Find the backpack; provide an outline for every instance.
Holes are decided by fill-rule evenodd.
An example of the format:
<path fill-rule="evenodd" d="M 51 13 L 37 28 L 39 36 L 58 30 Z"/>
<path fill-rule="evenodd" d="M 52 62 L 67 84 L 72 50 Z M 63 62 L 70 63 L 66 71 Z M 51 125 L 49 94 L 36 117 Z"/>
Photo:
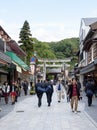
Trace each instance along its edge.
<path fill-rule="evenodd" d="M 86 92 L 87 96 L 92 96 L 93 94 L 92 90 L 88 89 Z"/>
<path fill-rule="evenodd" d="M 52 88 L 50 84 L 48 86 L 47 84 L 46 91 L 47 92 L 51 92 L 52 90 Z"/>
<path fill-rule="evenodd" d="M 61 90 L 61 85 L 59 83 L 58 87 L 58 90 Z"/>
<path fill-rule="evenodd" d="M 38 93 L 39 92 L 45 92 L 46 91 L 45 88 L 41 87 L 42 86 L 37 86 Z"/>

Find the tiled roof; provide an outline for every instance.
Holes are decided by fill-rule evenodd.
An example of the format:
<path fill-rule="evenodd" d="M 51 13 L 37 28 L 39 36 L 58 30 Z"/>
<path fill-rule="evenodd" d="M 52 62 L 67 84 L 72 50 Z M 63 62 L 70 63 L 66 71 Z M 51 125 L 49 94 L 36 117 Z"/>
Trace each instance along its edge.
<path fill-rule="evenodd" d="M 86 26 L 88 26 L 96 22 L 97 22 L 97 18 L 82 18 L 82 19 L 84 22 Z"/>
<path fill-rule="evenodd" d="M 15 53 L 20 56 L 26 56 L 26 54 L 19 46 L 14 40 L 12 40 L 6 43 L 8 44 L 6 45 L 10 46 L 11 50 Z"/>

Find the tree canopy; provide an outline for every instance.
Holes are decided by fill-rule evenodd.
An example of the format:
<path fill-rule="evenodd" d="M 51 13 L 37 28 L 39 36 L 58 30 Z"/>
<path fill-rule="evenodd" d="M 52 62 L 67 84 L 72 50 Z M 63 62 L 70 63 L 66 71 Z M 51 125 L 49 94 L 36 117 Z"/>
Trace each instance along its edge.
<path fill-rule="evenodd" d="M 78 61 L 78 57 L 77 59 L 76 53 L 78 52 L 79 48 L 79 38 L 67 38 L 69 39 L 65 39 L 58 42 L 54 42 L 48 43 L 51 49 L 54 53 L 57 59 L 63 59 L 71 57 L 72 61 L 70 62 L 71 68 L 72 69 L 74 67 L 75 63 L 79 62 Z"/>
<path fill-rule="evenodd" d="M 74 55 L 75 55 L 78 50 L 79 46 L 79 39 L 77 38 L 68 38 L 70 39 L 65 39 L 61 41 L 57 42 L 53 42 L 49 43 L 50 47 L 53 51 L 54 53 L 55 51 L 56 58 L 59 58 L 60 56 L 61 59 L 70 57 Z"/>
<path fill-rule="evenodd" d="M 34 44 L 34 49 L 37 53 L 37 57 L 39 58 L 50 59 L 56 59 L 56 56 L 55 55 L 50 48 L 50 47 L 47 43 L 43 42 L 39 42 L 38 40 L 38 42 Z"/>
<path fill-rule="evenodd" d="M 32 35 L 30 29 L 29 23 L 26 21 L 28 20 L 26 20 L 23 25 L 23 27 L 22 27 L 20 32 L 19 37 L 20 38 L 19 43 L 21 43 L 20 47 L 26 52 L 27 56 L 27 64 L 29 64 L 31 56 L 32 56 L 33 52 L 33 42 Z"/>

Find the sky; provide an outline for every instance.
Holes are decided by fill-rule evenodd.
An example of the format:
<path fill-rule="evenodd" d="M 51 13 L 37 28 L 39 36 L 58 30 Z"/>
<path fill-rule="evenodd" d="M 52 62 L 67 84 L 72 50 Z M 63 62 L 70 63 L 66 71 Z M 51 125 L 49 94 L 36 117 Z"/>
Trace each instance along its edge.
<path fill-rule="evenodd" d="M 17 42 L 18 42 L 19 38 L 19 34 L 25 20 L 27 20 L 30 26 L 32 37 L 34 37 L 41 41 L 49 42 L 54 41 L 58 41 L 62 40 L 66 38 L 77 37 L 79 37 L 79 33 L 80 23 L 82 18 L 86 18 L 97 17 L 97 0 L 1 0 L 0 3 L 0 24 L 3 28 L 8 34 L 11 38 Z"/>

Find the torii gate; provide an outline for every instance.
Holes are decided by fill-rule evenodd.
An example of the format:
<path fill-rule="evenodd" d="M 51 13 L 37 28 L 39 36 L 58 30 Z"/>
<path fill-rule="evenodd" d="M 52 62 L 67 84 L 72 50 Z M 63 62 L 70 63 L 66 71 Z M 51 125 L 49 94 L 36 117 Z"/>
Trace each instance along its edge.
<path fill-rule="evenodd" d="M 54 60 L 44 59 L 38 59 L 39 62 L 43 62 L 43 64 L 39 64 L 36 66 L 43 67 L 43 80 L 47 79 L 46 78 L 46 67 L 61 67 L 59 68 L 63 67 L 65 72 L 65 67 L 69 65 L 65 63 L 68 62 L 72 61 L 70 60 L 72 59 L 68 58 L 63 60 L 61 59 Z M 52 63 L 55 63 L 53 64 L 51 65 L 45 63 L 49 63 L 47 62 L 51 63 L 50 62 Z M 63 63 L 61 65 L 59 64 L 55 64 L 56 63 L 58 63 L 59 62 Z"/>

